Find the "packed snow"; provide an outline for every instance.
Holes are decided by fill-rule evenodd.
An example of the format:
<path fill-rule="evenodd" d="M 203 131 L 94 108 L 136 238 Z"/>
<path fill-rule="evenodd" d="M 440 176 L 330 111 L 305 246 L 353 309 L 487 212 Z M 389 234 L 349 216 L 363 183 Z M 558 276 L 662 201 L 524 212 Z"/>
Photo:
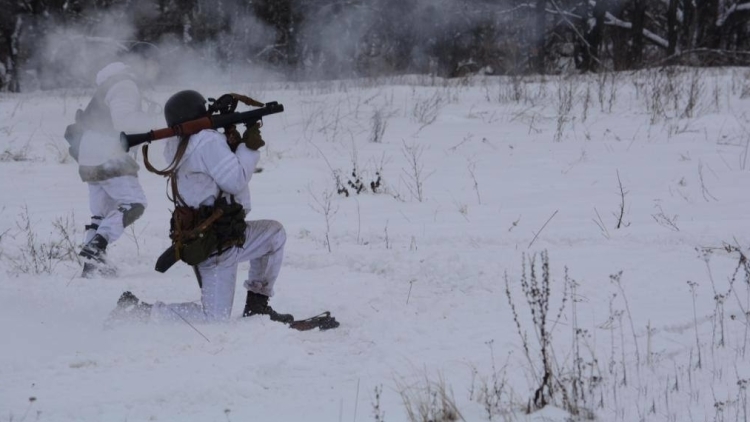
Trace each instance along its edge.
<path fill-rule="evenodd" d="M 0 274 L 0 328 L 4 338 L 0 354 L 0 421 L 363 421 L 454 420 L 557 421 L 594 419 L 604 421 L 747 421 L 749 285 L 744 258 L 749 245 L 750 173 L 750 82 L 746 69 L 656 69 L 643 72 L 577 76 L 434 78 L 418 77 L 302 83 L 249 83 L 157 87 L 146 94 L 159 104 L 179 89 L 196 89 L 209 97 L 237 91 L 261 100 L 283 102 L 286 112 L 265 118 L 262 171 L 252 178 L 253 218 L 282 221 L 288 234 L 285 262 L 271 305 L 304 318 L 329 309 L 342 324 L 335 330 L 298 332 L 264 318 L 241 319 L 245 266 L 240 267 L 231 324 L 123 324 L 108 328 L 103 324 L 122 292 L 129 289 L 145 302 L 198 300 L 200 293 L 191 268 L 180 263 L 163 275 L 152 270 L 157 257 L 167 246 L 170 209 L 165 180 L 141 168 L 139 176 L 150 202 L 144 216 L 107 252 L 119 275 L 82 280 L 76 254 L 89 216 L 86 184 L 81 182 L 61 133 L 93 93 L 90 89 L 0 95 Z M 540 297 L 548 300 L 545 336 L 539 336 L 540 318 Z M 160 142 L 150 145 L 153 162 L 163 168 Z M 532 267 L 538 286 L 525 296 L 521 278 L 532 279 Z M 544 355 L 553 378 L 544 390 Z M 549 258 L 549 284 L 544 278 L 544 256 Z"/>

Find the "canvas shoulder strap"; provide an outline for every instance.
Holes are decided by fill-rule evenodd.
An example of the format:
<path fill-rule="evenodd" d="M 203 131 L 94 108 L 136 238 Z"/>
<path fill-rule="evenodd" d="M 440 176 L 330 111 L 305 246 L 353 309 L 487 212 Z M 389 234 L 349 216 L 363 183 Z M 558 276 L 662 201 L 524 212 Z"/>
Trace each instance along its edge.
<path fill-rule="evenodd" d="M 171 195 L 167 192 L 167 197 L 173 202 L 175 206 L 188 206 L 180 195 L 177 186 L 177 170 L 182 159 L 187 149 L 189 138 L 190 137 L 184 136 L 181 139 L 174 157 L 171 163 L 169 163 L 165 169 L 161 170 L 158 169 L 153 166 L 148 157 L 148 144 L 143 145 L 142 150 L 145 168 L 150 172 L 167 178 Z"/>

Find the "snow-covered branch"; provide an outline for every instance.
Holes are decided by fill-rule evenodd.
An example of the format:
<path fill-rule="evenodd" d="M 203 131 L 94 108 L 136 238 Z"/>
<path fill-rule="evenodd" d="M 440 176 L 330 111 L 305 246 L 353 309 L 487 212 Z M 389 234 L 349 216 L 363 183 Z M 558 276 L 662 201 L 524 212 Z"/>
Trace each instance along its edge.
<path fill-rule="evenodd" d="M 643 35 L 649 40 L 653 43 L 659 46 L 667 49 L 669 45 L 668 41 L 656 34 L 649 30 L 644 28 L 643 31 Z M 608 25 L 615 26 L 628 29 L 632 29 L 632 23 L 621 20 L 611 14 L 612 13 L 607 12 L 605 16 L 606 18 L 605 24 Z"/>
<path fill-rule="evenodd" d="M 726 10 L 720 15 L 718 17 L 716 22 L 716 26 L 719 27 L 723 26 L 731 15 L 736 12 L 743 11 L 750 11 L 750 2 L 739 4 L 734 4 Z"/>

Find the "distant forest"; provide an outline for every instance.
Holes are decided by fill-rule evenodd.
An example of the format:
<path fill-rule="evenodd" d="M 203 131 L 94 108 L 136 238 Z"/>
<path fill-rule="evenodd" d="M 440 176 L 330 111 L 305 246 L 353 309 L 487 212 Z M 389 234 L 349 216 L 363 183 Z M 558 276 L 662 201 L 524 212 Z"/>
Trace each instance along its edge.
<path fill-rule="evenodd" d="M 123 49 L 136 40 L 191 51 L 195 58 L 220 67 L 249 65 L 260 66 L 292 80 L 383 76 L 401 74 L 425 74 L 447 77 L 481 74 L 514 75 L 612 71 L 667 65 L 714 66 L 750 63 L 750 0 L 245 0 L 0 0 L 0 91 L 22 91 L 26 80 L 36 80 L 35 90 L 74 85 L 85 86 L 92 83 L 69 72 L 67 62 L 96 42 Z"/>

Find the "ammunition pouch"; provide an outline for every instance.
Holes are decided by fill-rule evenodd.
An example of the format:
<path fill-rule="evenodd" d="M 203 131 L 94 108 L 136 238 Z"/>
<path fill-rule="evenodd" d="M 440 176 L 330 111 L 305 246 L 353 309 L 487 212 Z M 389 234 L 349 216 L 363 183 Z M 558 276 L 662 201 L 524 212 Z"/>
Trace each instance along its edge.
<path fill-rule="evenodd" d="M 192 266 L 197 265 L 209 258 L 218 248 L 218 240 L 216 236 L 212 231 L 207 231 L 209 232 L 199 234 L 196 238 L 176 243 L 176 252 L 178 255 L 180 260 Z"/>
<path fill-rule="evenodd" d="M 186 206 L 177 206 L 173 212 L 170 224 L 170 237 L 175 247 L 176 258 L 192 266 L 199 264 L 215 254 L 220 254 L 232 247 L 243 245 L 245 241 L 245 212 L 241 204 L 236 203 L 233 199 L 220 198 L 211 206 L 202 206 L 197 209 Z"/>

